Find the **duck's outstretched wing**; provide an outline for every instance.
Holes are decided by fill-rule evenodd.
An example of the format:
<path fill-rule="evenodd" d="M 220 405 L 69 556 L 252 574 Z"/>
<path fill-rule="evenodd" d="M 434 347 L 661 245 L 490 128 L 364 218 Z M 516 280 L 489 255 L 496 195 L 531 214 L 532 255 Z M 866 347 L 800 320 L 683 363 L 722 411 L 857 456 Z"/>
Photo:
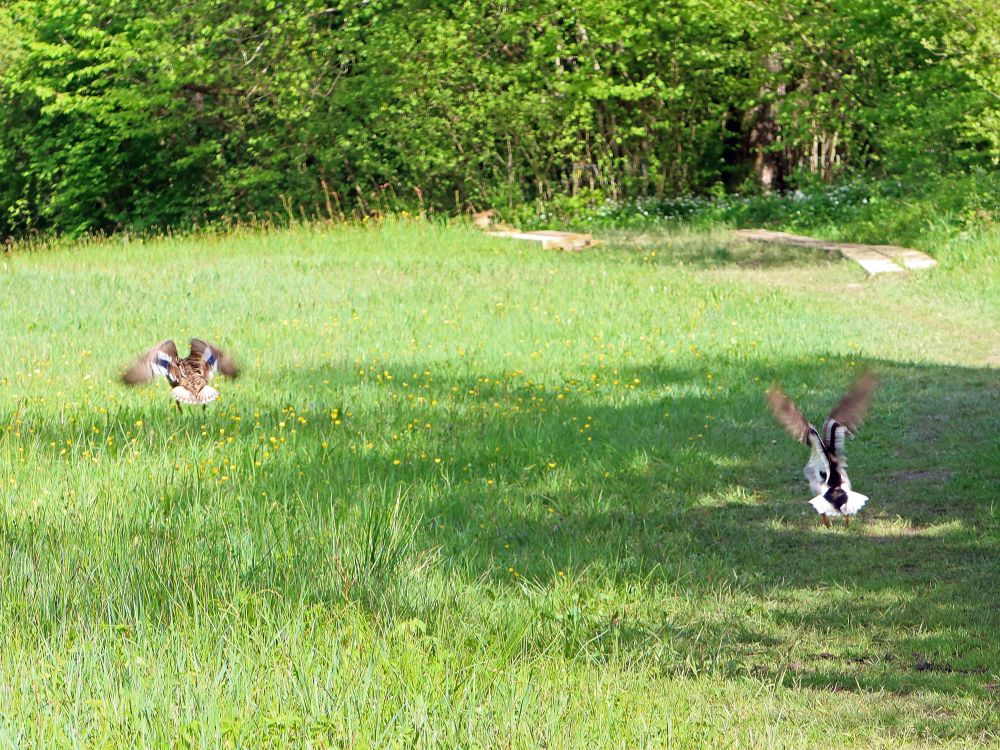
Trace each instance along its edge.
<path fill-rule="evenodd" d="M 239 371 L 233 359 L 219 348 L 201 339 L 192 339 L 190 343 L 190 357 L 199 358 L 207 364 L 213 372 L 218 372 L 229 377 L 234 378 L 238 376 Z"/>
<path fill-rule="evenodd" d="M 767 399 L 769 407 L 778 421 L 794 439 L 804 444 L 809 445 L 810 430 L 814 430 L 809 422 L 788 396 L 775 384 L 767 393 Z"/>
<path fill-rule="evenodd" d="M 135 385 L 147 382 L 158 376 L 167 376 L 178 359 L 177 347 L 172 340 L 166 340 L 149 350 L 134 362 L 123 375 L 123 381 L 129 385 Z"/>
<path fill-rule="evenodd" d="M 824 424 L 823 439 L 828 449 L 839 461 L 844 462 L 844 443 L 847 435 L 853 436 L 860 425 L 870 405 L 873 392 L 878 381 L 871 372 L 864 372 L 855 382 L 834 408 Z"/>

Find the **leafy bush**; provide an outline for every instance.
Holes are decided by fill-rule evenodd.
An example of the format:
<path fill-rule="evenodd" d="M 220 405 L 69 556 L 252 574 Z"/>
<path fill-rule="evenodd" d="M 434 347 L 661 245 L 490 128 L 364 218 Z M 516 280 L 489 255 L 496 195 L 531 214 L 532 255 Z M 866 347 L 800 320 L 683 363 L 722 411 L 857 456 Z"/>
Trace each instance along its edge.
<path fill-rule="evenodd" d="M 834 185 L 814 183 L 786 193 L 758 193 L 725 195 L 714 197 L 683 196 L 670 199 L 640 199 L 618 202 L 593 198 L 589 203 L 560 200 L 516 214 L 527 226 L 540 227 L 554 222 L 582 228 L 637 228 L 683 223 L 699 226 L 764 227 L 821 235 L 828 238 L 860 242 L 918 244 L 927 236 L 954 236 L 963 231 L 992 227 L 1000 221 L 1000 177 L 995 172 L 976 170 L 966 175 L 928 178 L 920 186 L 898 179 L 876 180 L 860 177 Z"/>
<path fill-rule="evenodd" d="M 540 203 L 570 215 L 590 211 L 597 197 L 674 214 L 699 213 L 703 201 L 676 195 L 718 196 L 750 181 L 790 189 L 802 173 L 827 183 L 864 174 L 901 179 L 994 166 L 1000 152 L 995 74 L 1000 10 L 985 0 L 950 0 L 930 5 L 916 0 L 846 0 L 833 11 L 815 0 L 760 3 L 749 0 L 583 0 L 570 6 L 556 0 L 494 4 L 376 0 L 364 3 L 301 1 L 260 3 L 195 0 L 178 5 L 121 0 L 16 0 L 0 8 L 0 236 L 144 229 L 290 214 L 300 218 L 375 212 L 387 189 L 405 204 L 452 212 L 492 205 L 511 211 Z M 740 210 L 765 211 L 769 198 L 751 204 L 739 198 Z"/>

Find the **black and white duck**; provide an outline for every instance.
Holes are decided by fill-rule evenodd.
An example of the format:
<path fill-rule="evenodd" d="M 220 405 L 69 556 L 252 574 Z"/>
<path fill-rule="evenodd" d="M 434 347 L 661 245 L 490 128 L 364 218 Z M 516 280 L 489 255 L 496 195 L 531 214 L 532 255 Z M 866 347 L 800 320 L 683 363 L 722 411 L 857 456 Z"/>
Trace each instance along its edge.
<path fill-rule="evenodd" d="M 145 353 L 123 375 L 124 382 L 130 386 L 147 382 L 161 375 L 165 377 L 172 388 L 171 393 L 179 410 L 181 403 L 204 406 L 219 397 L 219 391 L 207 383 L 217 372 L 230 377 L 236 377 L 239 371 L 232 359 L 220 349 L 200 339 L 191 339 L 188 357 L 179 357 L 175 343 L 171 340 L 162 342 Z"/>
<path fill-rule="evenodd" d="M 843 446 L 847 436 L 853 437 L 870 404 L 877 379 L 869 372 L 859 377 L 826 419 L 822 433 L 808 421 L 790 398 L 776 384 L 767 394 L 768 403 L 779 423 L 797 440 L 810 447 L 811 454 L 803 472 L 815 496 L 809 502 L 822 517 L 825 527 L 830 527 L 830 517 L 843 516 L 847 526 L 851 516 L 857 514 L 869 497 L 853 491 L 846 470 L 847 464 Z"/>

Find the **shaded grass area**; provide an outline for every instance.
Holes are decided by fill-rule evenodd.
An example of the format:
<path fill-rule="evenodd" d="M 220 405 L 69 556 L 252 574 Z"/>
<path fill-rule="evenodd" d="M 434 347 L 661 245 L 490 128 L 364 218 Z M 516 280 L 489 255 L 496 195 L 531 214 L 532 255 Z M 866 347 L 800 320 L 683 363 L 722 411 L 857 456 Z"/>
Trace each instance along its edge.
<path fill-rule="evenodd" d="M 749 193 L 633 200 L 616 203 L 604 200 L 600 193 L 587 193 L 537 206 L 525 205 L 511 212 L 511 218 L 538 229 L 553 221 L 582 229 L 616 232 L 627 226 L 635 231 L 657 232 L 669 227 L 673 232 L 692 226 L 708 232 L 720 226 L 780 229 L 830 240 L 913 246 L 932 253 L 938 260 L 967 263 L 974 255 L 980 258 L 995 239 L 1000 212 L 1000 178 L 995 170 L 975 170 L 961 175 L 926 174 L 919 179 L 876 179 L 861 177 L 832 184 L 806 182 L 786 192 L 757 193 L 752 187 Z"/>
<path fill-rule="evenodd" d="M 7 637 L 0 663 L 0 736 L 7 744 L 92 745 L 139 739 L 150 745 L 477 746 L 598 745 L 803 747 L 839 744 L 862 747 L 994 741 L 998 674 L 998 373 L 988 365 L 998 349 L 998 298 L 966 291 L 996 289 L 996 269 L 988 262 L 872 281 L 853 265 L 788 248 L 768 249 L 701 232 L 609 236 L 603 250 L 577 256 L 550 254 L 454 229 L 390 223 L 378 230 L 341 230 L 90 247 L 4 260 L 0 325 L 12 354 L 3 368 L 0 443 L 0 623 Z M 875 367 L 883 381 L 873 413 L 849 451 L 854 486 L 872 497 L 858 525 L 826 532 L 808 506 L 802 453 L 763 412 L 763 390 L 778 379 L 817 421 L 862 365 Z M 209 411 L 174 412 L 165 387 L 126 392 L 113 379 L 130 355 L 166 336 L 200 335 L 232 349 L 247 370 Z"/>

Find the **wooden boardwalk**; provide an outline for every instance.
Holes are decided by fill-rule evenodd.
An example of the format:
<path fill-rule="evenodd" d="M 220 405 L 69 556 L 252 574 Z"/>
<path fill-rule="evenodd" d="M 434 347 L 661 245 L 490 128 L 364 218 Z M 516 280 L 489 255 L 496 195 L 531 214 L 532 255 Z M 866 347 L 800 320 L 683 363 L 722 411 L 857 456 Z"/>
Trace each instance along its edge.
<path fill-rule="evenodd" d="M 490 235 L 539 243 L 543 249 L 560 249 L 566 251 L 580 251 L 595 244 L 590 234 L 554 231 L 555 230 L 520 231 L 488 229 Z"/>
<path fill-rule="evenodd" d="M 751 241 L 765 242 L 815 248 L 839 252 L 842 256 L 858 262 L 870 275 L 882 273 L 899 273 L 908 270 L 931 268 L 938 262 L 924 253 L 913 249 L 890 245 L 873 245 L 853 243 L 834 242 L 782 232 L 759 229 L 734 230 L 733 235 Z"/>

